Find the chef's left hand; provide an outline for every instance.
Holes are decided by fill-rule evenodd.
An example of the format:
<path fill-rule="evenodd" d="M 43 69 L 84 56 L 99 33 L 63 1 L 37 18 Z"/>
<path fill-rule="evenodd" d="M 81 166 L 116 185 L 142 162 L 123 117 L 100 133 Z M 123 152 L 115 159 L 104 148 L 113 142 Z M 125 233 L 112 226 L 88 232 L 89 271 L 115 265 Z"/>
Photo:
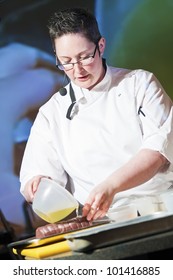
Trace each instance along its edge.
<path fill-rule="evenodd" d="M 111 204 L 115 194 L 115 191 L 113 185 L 112 185 L 106 181 L 103 182 L 95 187 L 91 192 L 84 205 L 82 212 L 83 216 L 84 216 L 88 219 L 86 220 L 93 220 L 104 217 L 106 214 Z"/>

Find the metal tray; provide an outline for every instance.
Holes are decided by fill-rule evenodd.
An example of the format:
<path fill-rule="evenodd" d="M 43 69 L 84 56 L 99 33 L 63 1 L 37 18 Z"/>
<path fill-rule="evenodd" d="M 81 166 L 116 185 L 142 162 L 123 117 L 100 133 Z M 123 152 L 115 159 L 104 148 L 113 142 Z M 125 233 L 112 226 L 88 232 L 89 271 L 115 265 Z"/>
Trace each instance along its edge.
<path fill-rule="evenodd" d="M 91 225 L 85 228 L 81 228 L 81 229 L 71 231 L 61 234 L 55 234 L 48 237 L 41 238 L 37 238 L 34 236 L 30 238 L 25 239 L 13 242 L 9 244 L 8 245 L 9 248 L 21 249 L 22 248 L 33 248 L 48 245 L 54 243 L 60 242 L 61 241 L 66 240 L 65 237 L 67 235 L 70 233 L 75 232 L 75 233 L 80 232 L 86 229 L 91 228 L 95 228 L 101 225 L 110 223 L 112 221 L 109 219 L 99 219 L 95 221 L 93 221 L 93 225 Z"/>
<path fill-rule="evenodd" d="M 127 220 L 129 221 L 119 223 L 113 222 L 109 224 L 100 226 L 95 228 L 86 229 L 80 232 L 72 233 L 65 236 L 70 246 L 73 251 L 85 251 L 99 248 L 128 241 L 148 236 L 173 230 L 173 214 L 169 214 L 168 212 L 156 212 L 154 214 L 142 217 L 138 217 L 132 220 Z"/>
<path fill-rule="evenodd" d="M 65 234 L 60 234 L 62 235 L 57 235 L 49 237 L 41 238 L 40 239 L 38 238 L 33 237 L 18 241 L 13 242 L 9 244 L 8 245 L 9 248 L 13 248 L 17 249 L 24 248 L 34 248 L 50 244 L 61 241 L 65 240 L 64 235 Z"/>

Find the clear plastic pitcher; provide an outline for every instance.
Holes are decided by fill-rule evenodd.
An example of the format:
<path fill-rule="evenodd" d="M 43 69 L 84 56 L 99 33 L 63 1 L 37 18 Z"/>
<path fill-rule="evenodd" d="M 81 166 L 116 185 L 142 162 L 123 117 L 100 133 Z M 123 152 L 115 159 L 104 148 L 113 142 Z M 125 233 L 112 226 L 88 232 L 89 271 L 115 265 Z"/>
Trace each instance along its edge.
<path fill-rule="evenodd" d="M 40 182 L 37 190 L 35 194 L 33 202 L 33 206 L 32 206 L 35 213 L 41 218 L 49 223 L 54 223 L 61 220 L 66 217 L 76 209 L 77 210 L 79 205 L 77 201 L 75 199 L 71 194 L 71 193 L 61 186 L 54 181 L 46 178 L 42 178 Z"/>

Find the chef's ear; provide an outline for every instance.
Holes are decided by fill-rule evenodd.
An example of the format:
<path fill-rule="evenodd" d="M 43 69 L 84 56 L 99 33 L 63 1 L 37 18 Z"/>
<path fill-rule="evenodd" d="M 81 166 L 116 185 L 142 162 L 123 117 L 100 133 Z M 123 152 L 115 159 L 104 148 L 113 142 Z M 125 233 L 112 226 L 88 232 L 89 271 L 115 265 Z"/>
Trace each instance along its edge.
<path fill-rule="evenodd" d="M 106 43 L 106 41 L 104 37 L 101 37 L 101 38 L 98 43 L 98 48 L 101 56 L 102 55 L 103 55 L 105 49 Z"/>

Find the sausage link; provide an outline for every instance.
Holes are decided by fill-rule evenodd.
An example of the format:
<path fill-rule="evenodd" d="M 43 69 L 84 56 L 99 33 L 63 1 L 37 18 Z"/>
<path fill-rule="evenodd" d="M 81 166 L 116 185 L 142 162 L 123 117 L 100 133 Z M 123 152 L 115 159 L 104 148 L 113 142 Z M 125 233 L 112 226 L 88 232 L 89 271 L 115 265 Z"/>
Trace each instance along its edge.
<path fill-rule="evenodd" d="M 91 221 L 87 221 L 86 217 L 79 216 L 72 219 L 56 223 L 50 224 L 48 224 L 44 226 L 38 227 L 36 230 L 36 238 L 42 238 L 51 236 L 56 234 L 60 234 L 80 229 L 90 227 L 88 226 L 92 226 L 92 222 Z"/>

